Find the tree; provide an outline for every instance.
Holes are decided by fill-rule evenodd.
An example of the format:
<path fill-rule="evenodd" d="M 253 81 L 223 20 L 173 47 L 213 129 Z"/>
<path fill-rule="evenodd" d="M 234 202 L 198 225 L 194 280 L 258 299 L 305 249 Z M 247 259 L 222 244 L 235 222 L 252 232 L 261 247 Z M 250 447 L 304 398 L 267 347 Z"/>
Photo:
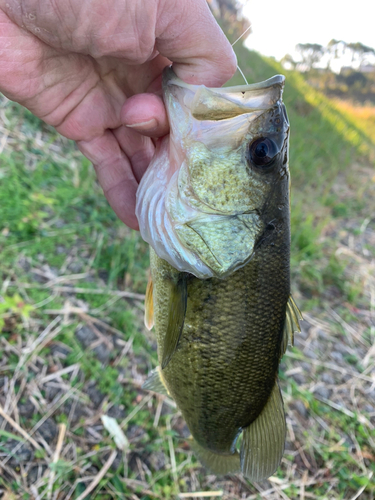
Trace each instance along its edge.
<path fill-rule="evenodd" d="M 307 71 L 311 70 L 314 65 L 315 64 L 320 61 L 324 54 L 324 49 L 322 45 L 318 44 L 311 43 L 301 44 L 301 43 L 296 46 L 297 51 L 300 52 L 302 59 L 302 64 L 305 65 Z"/>
<path fill-rule="evenodd" d="M 294 60 L 292 56 L 290 54 L 286 54 L 280 61 L 282 65 L 285 69 L 295 69 L 297 64 Z"/>
<path fill-rule="evenodd" d="M 375 55 L 375 49 L 374 49 L 363 44 L 359 42 L 355 42 L 357 43 L 348 43 L 346 44 L 346 48 L 351 52 L 352 56 L 352 62 L 358 62 L 359 66 L 361 66 L 365 61 L 369 55 Z"/>
<path fill-rule="evenodd" d="M 332 61 L 341 57 L 345 51 L 346 43 L 341 40 L 332 39 L 328 44 L 326 48 L 325 49 L 325 53 L 327 57 L 327 70 L 331 70 Z"/>
<path fill-rule="evenodd" d="M 228 38 L 232 43 L 239 37 L 244 34 L 242 40 L 243 42 L 250 33 L 249 26 L 250 28 L 250 23 L 248 19 L 244 17 L 242 10 L 243 10 L 243 6 L 241 0 L 207 0 L 212 11 Z"/>

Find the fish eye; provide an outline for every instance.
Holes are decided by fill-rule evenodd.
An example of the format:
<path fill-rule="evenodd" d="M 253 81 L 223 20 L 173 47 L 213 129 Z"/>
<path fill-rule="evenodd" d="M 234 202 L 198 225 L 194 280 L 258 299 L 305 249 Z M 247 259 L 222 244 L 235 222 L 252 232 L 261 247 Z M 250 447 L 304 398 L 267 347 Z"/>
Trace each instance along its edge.
<path fill-rule="evenodd" d="M 257 139 L 252 142 L 249 148 L 249 154 L 251 162 L 258 167 L 264 168 L 265 167 L 269 167 L 272 163 L 275 157 L 279 151 L 277 146 L 273 140 L 266 137 L 262 137 Z"/>

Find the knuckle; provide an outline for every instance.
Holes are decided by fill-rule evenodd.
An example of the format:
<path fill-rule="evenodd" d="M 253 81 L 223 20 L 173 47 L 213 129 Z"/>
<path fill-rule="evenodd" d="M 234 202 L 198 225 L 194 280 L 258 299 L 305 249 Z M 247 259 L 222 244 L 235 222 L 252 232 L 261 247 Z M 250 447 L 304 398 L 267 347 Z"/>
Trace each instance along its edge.
<path fill-rule="evenodd" d="M 106 57 L 121 57 L 126 59 L 131 62 L 138 63 L 146 62 L 154 51 L 154 39 L 151 34 L 139 33 L 134 29 L 126 33 L 116 33 L 104 31 L 91 39 L 89 47 L 91 56 L 95 58 Z"/>
<path fill-rule="evenodd" d="M 90 55 L 95 58 L 108 57 L 112 56 L 115 57 L 121 57 L 126 59 L 131 62 L 141 64 L 147 61 L 153 52 L 153 47 L 150 47 L 144 43 L 135 38 L 130 38 L 115 40 L 110 38 L 102 39 L 93 41 L 90 47 Z"/>

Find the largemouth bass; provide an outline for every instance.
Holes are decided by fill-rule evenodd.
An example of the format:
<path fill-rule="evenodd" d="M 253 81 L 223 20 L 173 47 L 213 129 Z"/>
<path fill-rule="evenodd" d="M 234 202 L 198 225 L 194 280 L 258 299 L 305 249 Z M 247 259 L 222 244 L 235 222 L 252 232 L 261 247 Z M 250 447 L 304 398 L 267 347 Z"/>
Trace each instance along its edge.
<path fill-rule="evenodd" d="M 280 359 L 299 328 L 300 313 L 290 295 L 290 216 L 288 154 L 289 124 L 282 96 L 284 77 L 279 75 L 259 84 L 217 89 L 185 84 L 169 68 L 163 75 L 163 91 L 171 128 L 170 136 L 162 140 L 138 190 L 136 211 L 142 236 L 151 246 L 151 279 L 146 294 L 146 325 L 149 329 L 155 323 L 160 367 L 152 373 L 145 384 L 146 388 L 169 395 L 175 400 L 192 434 L 194 450 L 203 464 L 216 474 L 241 471 L 253 482 L 270 476 L 280 464 L 284 448 L 286 427 L 282 399 L 277 378 Z"/>

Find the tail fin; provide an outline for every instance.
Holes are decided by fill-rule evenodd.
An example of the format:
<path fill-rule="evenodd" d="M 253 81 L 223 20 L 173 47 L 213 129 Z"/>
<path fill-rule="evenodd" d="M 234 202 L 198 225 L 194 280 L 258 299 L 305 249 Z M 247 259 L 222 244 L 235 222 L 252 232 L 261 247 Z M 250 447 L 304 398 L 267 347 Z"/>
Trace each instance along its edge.
<path fill-rule="evenodd" d="M 240 453 L 241 457 L 241 468 L 244 475 L 251 481 L 259 481 L 267 478 L 273 474 L 279 465 L 283 455 L 286 433 L 286 426 L 282 398 L 278 383 L 278 381 L 276 381 L 270 397 L 266 405 L 256 420 L 249 426 L 244 429 Z"/>
<path fill-rule="evenodd" d="M 214 474 L 219 475 L 223 475 L 231 473 L 236 473 L 241 471 L 240 462 L 240 454 L 236 451 L 232 454 L 219 454 L 205 448 L 200 445 L 193 439 L 191 443 L 192 448 L 200 461 L 206 468 Z"/>

